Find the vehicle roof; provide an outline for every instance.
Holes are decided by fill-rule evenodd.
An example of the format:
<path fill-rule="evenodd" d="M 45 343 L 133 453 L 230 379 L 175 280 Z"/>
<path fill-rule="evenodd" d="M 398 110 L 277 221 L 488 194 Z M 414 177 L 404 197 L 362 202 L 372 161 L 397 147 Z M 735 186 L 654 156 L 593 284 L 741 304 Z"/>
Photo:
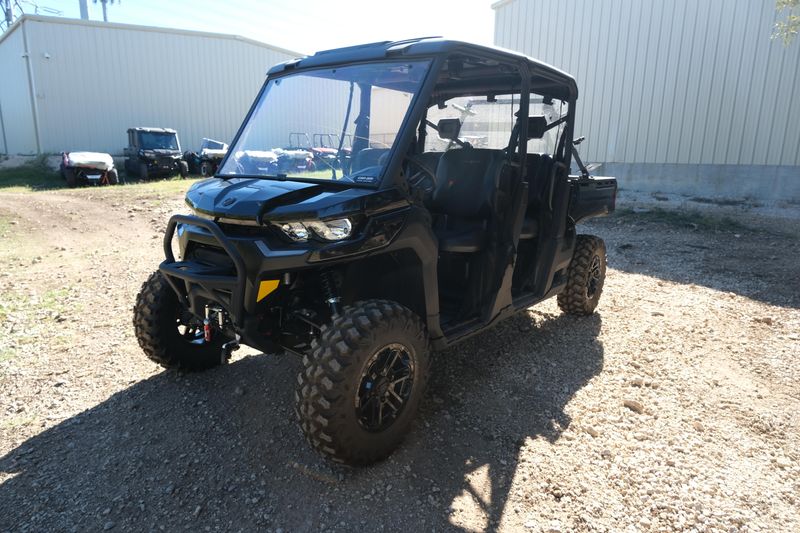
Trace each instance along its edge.
<path fill-rule="evenodd" d="M 287 61 L 274 66 L 268 71 L 268 75 L 276 74 L 289 69 L 306 69 L 383 59 L 389 59 L 399 57 L 428 57 L 458 53 L 474 53 L 482 55 L 488 54 L 503 59 L 518 61 L 526 61 L 532 77 L 532 90 L 536 91 L 538 86 L 545 86 L 552 91 L 555 87 L 557 94 L 551 95 L 566 99 L 576 99 L 578 94 L 577 84 L 571 75 L 553 66 L 520 53 L 499 47 L 479 45 L 465 42 L 445 39 L 441 37 L 422 37 L 398 41 L 385 41 L 322 51 L 312 55 Z"/>
<path fill-rule="evenodd" d="M 169 128 L 145 127 L 133 127 L 128 129 L 128 131 L 144 132 L 165 133 L 177 133 L 177 131 L 173 129 Z"/>

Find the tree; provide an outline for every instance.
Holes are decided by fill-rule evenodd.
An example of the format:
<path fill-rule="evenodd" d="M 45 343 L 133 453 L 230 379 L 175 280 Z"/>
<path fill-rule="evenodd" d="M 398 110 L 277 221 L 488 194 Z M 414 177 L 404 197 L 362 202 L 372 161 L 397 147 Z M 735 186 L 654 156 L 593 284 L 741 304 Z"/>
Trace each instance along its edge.
<path fill-rule="evenodd" d="M 103 18 L 103 19 L 106 23 L 108 21 L 107 14 L 107 4 L 113 4 L 115 0 L 99 0 L 102 6 Z M 98 0 L 94 0 L 94 4 L 98 3 Z M 784 0 L 778 0 L 779 2 Z M 793 0 L 796 1 L 800 1 L 800 0 Z"/>
<path fill-rule="evenodd" d="M 788 46 L 795 38 L 800 30 L 800 0 L 776 0 L 776 10 L 782 14 L 786 14 L 784 19 L 775 23 L 773 34 L 773 38 L 779 38 L 783 40 L 784 44 Z"/>

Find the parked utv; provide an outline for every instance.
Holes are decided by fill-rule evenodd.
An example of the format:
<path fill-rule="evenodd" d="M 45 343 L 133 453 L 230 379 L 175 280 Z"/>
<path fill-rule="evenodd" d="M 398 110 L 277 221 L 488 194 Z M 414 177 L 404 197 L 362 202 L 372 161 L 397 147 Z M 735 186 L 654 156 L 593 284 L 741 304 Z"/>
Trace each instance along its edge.
<path fill-rule="evenodd" d="M 137 176 L 143 180 L 154 177 L 167 176 L 177 173 L 184 178 L 188 176 L 188 164 L 182 160 L 182 154 L 177 133 L 174 129 L 137 127 L 128 129 L 128 147 L 124 149 L 125 161 L 125 171 L 128 176 Z"/>
<path fill-rule="evenodd" d="M 335 461 L 363 466 L 389 456 L 405 435 L 422 399 L 430 367 L 430 351 L 447 348 L 544 299 L 556 296 L 561 310 L 574 315 L 592 314 L 601 295 L 606 271 L 606 249 L 600 237 L 576 234 L 580 221 L 611 212 L 615 207 L 616 179 L 591 177 L 575 152 L 573 139 L 578 91 L 574 79 L 564 72 L 514 52 L 435 38 L 384 42 L 323 52 L 273 67 L 215 177 L 192 185 L 185 198 L 193 213 L 170 218 L 164 241 L 165 261 L 145 282 L 134 306 L 134 324 L 138 340 L 147 357 L 167 368 L 202 370 L 224 363 L 241 342 L 269 354 L 284 351 L 303 357 L 295 397 L 300 425 L 312 447 Z M 249 154 L 265 153 L 298 128 L 352 137 L 352 156 L 340 169 L 276 172 Z M 464 139 L 482 139 L 479 149 Z M 570 175 L 573 158 L 580 171 Z M 175 238 L 180 254 L 172 252 Z"/>
<path fill-rule="evenodd" d="M 318 134 L 314 135 L 315 142 L 313 144 L 308 134 L 295 132 L 290 134 L 290 143 L 286 150 L 303 150 L 311 153 L 312 158 L 313 170 L 319 169 L 323 170 L 333 168 L 337 168 L 338 162 L 337 151 L 333 148 L 317 145 L 316 142 L 319 138 Z"/>
<path fill-rule="evenodd" d="M 114 166 L 113 158 L 108 153 L 84 152 L 61 152 L 60 175 L 65 181 L 68 187 L 72 188 L 82 184 L 101 185 L 115 185 L 120 182 L 117 170 Z"/>
<path fill-rule="evenodd" d="M 203 138 L 199 152 L 187 151 L 183 154 L 183 159 L 187 164 L 188 172 L 192 174 L 199 174 L 204 177 L 209 177 L 215 174 L 218 167 L 228 150 L 228 144 L 211 139 Z"/>

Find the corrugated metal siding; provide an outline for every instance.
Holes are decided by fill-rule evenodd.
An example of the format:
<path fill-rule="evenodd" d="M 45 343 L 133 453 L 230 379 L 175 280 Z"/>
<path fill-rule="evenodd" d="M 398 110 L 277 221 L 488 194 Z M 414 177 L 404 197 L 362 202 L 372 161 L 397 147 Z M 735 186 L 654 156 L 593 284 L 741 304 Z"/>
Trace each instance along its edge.
<path fill-rule="evenodd" d="M 0 107 L 6 139 L 2 139 L 2 131 L 0 131 L 0 152 L 4 151 L 6 145 L 9 154 L 25 154 L 36 153 L 36 142 L 26 62 L 22 28 L 17 28 L 0 43 Z"/>
<path fill-rule="evenodd" d="M 39 112 L 42 150 L 48 152 L 83 149 L 120 153 L 127 142 L 126 129 L 132 126 L 172 127 L 178 130 L 183 150 L 199 148 L 202 137 L 231 140 L 264 80 L 268 67 L 295 56 L 241 40 L 197 34 L 138 30 L 121 27 L 59 23 L 32 19 L 26 22 L 36 88 L 36 99 Z"/>
<path fill-rule="evenodd" d="M 587 136 L 585 159 L 599 162 L 684 164 L 800 165 L 800 45 L 786 46 L 769 38 L 776 18 L 774 0 L 672 0 L 668 2 L 652 0 L 572 0 L 566 3 L 549 0 L 513 0 L 496 6 L 495 44 L 517 50 L 556 66 L 575 76 L 579 86 L 577 133 Z"/>

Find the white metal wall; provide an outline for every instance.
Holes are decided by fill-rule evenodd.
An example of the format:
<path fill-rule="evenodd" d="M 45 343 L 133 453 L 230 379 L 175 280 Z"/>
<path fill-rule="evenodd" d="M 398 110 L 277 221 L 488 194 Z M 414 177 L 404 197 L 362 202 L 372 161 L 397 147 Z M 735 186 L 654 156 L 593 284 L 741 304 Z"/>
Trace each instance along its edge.
<path fill-rule="evenodd" d="M 83 150 L 104 151 L 119 155 L 127 142 L 126 129 L 132 126 L 170 127 L 178 130 L 183 149 L 197 149 L 203 136 L 230 142 L 264 80 L 268 67 L 299 55 L 255 42 L 229 36 L 42 17 L 30 17 L 24 21 L 32 66 L 42 151 Z M 5 41 L 0 44 L 0 50 L 8 46 Z"/>
<path fill-rule="evenodd" d="M 517 50 L 561 68 L 575 76 L 579 86 L 577 134 L 586 135 L 586 159 L 591 161 L 629 163 L 800 166 L 800 42 L 788 47 L 770 37 L 776 17 L 774 0 L 572 0 L 560 2 L 549 0 L 506 0 L 495 3 L 495 44 Z"/>
<path fill-rule="evenodd" d="M 37 150 L 26 61 L 23 31 L 19 29 L 0 42 L 0 112 L 2 116 L 2 124 L 0 130 L 0 152 L 5 152 L 6 148 L 9 154 L 35 154 Z"/>

